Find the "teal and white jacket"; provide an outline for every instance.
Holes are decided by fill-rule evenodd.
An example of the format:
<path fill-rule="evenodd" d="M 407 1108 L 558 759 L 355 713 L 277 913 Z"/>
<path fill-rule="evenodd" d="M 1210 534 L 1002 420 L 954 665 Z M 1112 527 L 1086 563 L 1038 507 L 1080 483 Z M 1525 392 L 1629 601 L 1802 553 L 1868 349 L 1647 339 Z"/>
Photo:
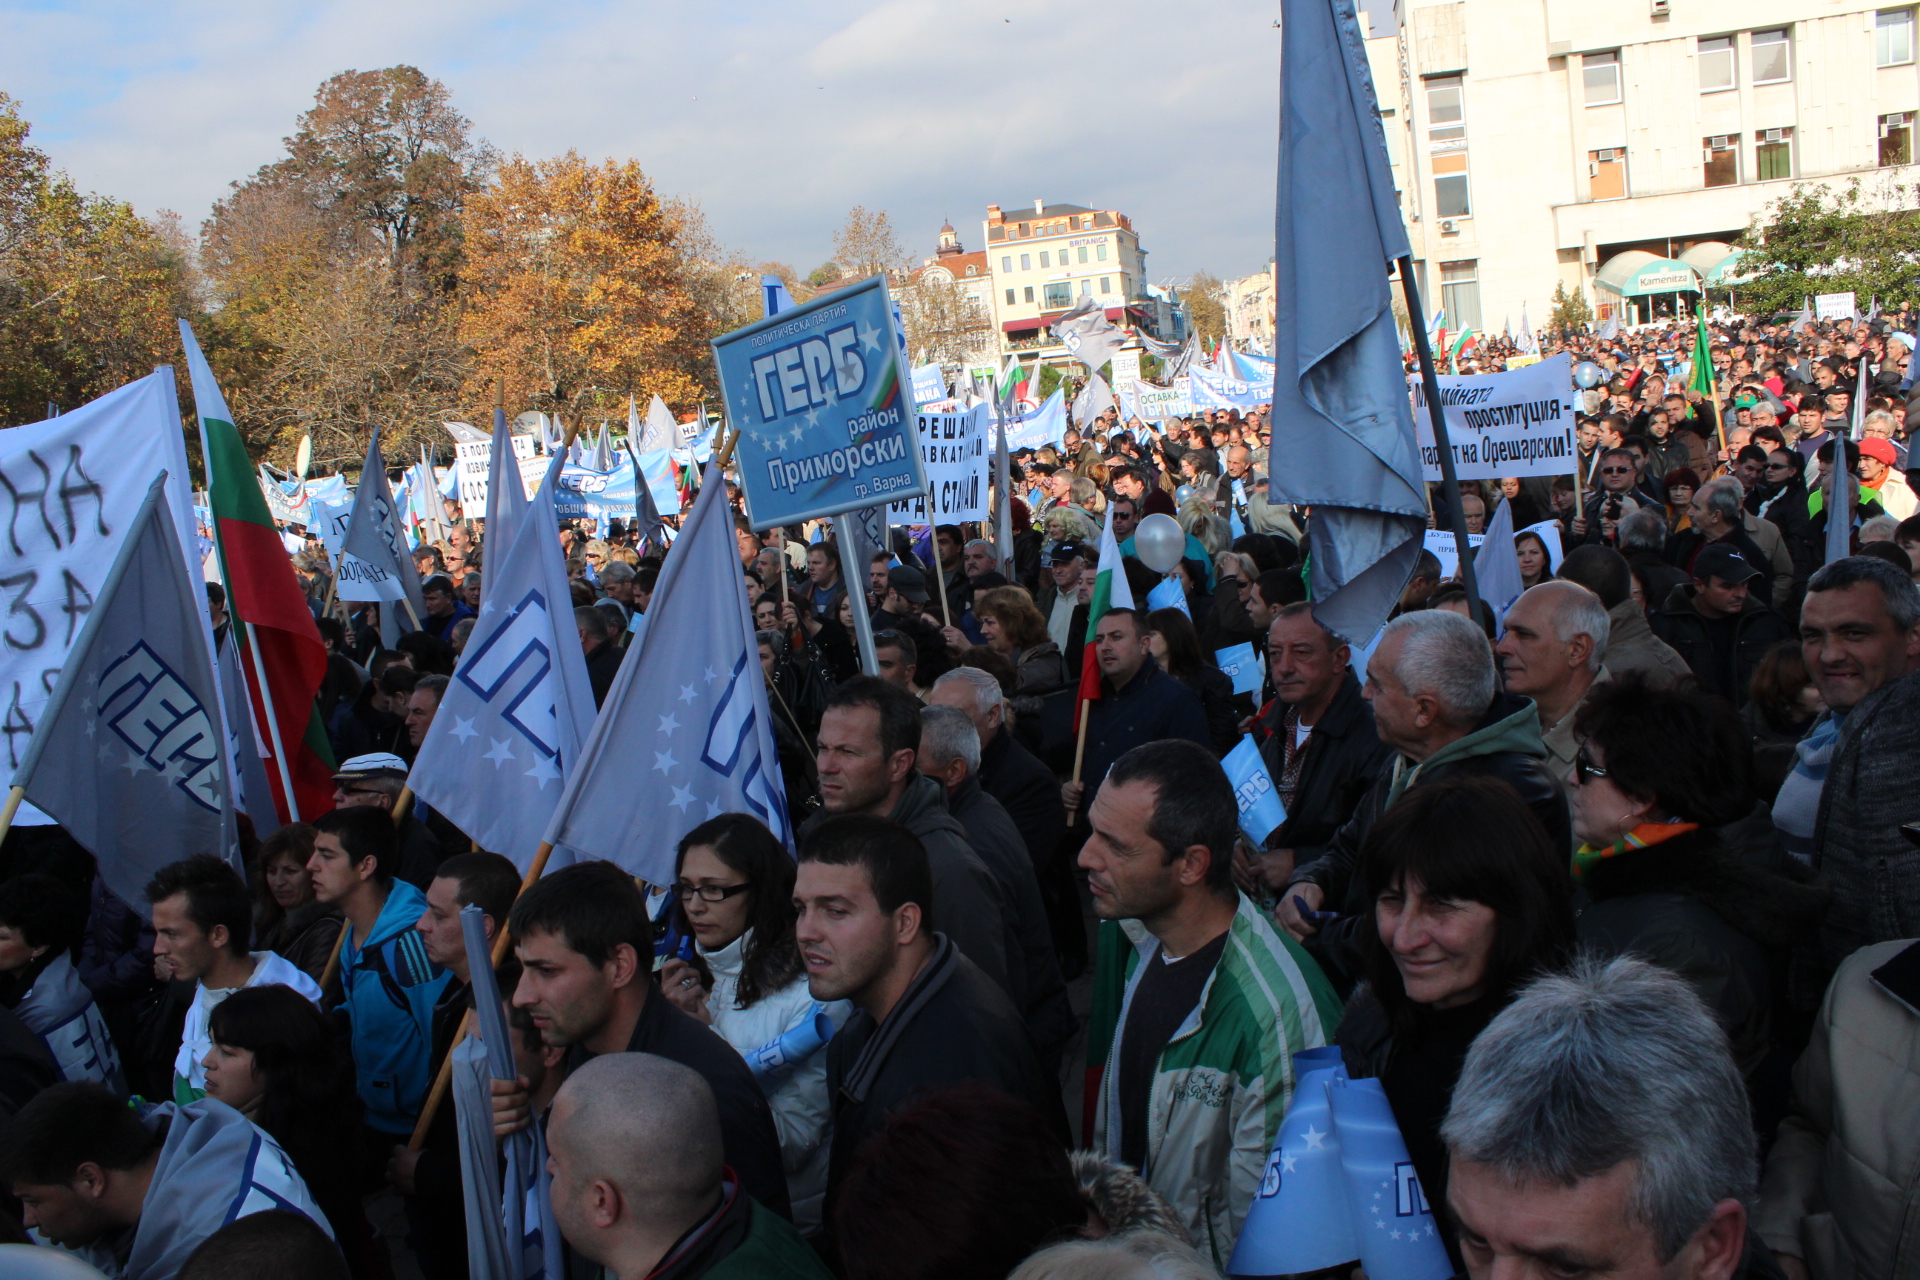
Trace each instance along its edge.
<path fill-rule="evenodd" d="M 415 926 L 425 909 L 424 893 L 409 883 L 395 879 L 383 909 L 365 941 L 357 937 L 349 923 L 342 949 L 341 968 L 358 1090 L 367 1124 L 385 1133 L 409 1135 L 429 1093 L 433 1009 L 451 974 L 430 961 Z"/>

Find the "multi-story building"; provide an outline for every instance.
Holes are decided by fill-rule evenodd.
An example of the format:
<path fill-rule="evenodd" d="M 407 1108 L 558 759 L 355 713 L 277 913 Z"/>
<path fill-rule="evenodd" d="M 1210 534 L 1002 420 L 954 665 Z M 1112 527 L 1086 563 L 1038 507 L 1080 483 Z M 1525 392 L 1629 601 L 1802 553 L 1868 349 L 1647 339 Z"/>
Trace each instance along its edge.
<path fill-rule="evenodd" d="M 1184 318 L 1166 291 L 1151 287 L 1146 279 L 1145 254 L 1129 218 L 1118 212 L 1035 200 L 1029 209 L 989 205 L 983 227 L 986 254 L 991 270 L 995 321 L 1008 351 L 1039 351 L 1043 359 L 1065 359 L 1065 353 L 1046 329 L 1050 320 L 1092 296 L 1115 323 L 1171 340 L 1184 335 Z"/>
<path fill-rule="evenodd" d="M 1222 304 L 1225 315 L 1226 336 L 1238 346 L 1270 352 L 1273 335 L 1274 309 L 1275 263 L 1270 259 L 1262 272 L 1223 282 Z"/>
<path fill-rule="evenodd" d="M 958 287 L 959 307 L 931 306 L 925 310 L 940 313 L 934 317 L 946 331 L 937 351 L 931 353 L 940 363 L 984 370 L 990 375 L 997 367 L 1002 348 L 993 299 L 993 277 L 989 256 L 983 252 L 966 252 L 954 227 L 948 221 L 939 229 L 937 253 L 908 275 L 901 284 L 903 306 L 912 309 L 912 291 L 928 284 Z M 923 353 L 915 351 L 912 356 L 918 360 Z"/>
<path fill-rule="evenodd" d="M 1545 321 L 1556 284 L 1584 293 L 1598 316 L 1630 323 L 1691 308 L 1694 285 L 1737 288 L 1739 266 L 1732 242 L 1800 181 L 1863 178 L 1870 198 L 1888 190 L 1885 180 L 1914 183 L 1913 121 L 1920 106 L 1914 8 L 1840 0 L 1631 0 L 1597 5 L 1581 0 L 1398 0 L 1397 19 L 1373 25 L 1368 51 L 1425 307 L 1445 306 L 1450 326 L 1496 331 L 1527 309 L 1536 327 Z"/>

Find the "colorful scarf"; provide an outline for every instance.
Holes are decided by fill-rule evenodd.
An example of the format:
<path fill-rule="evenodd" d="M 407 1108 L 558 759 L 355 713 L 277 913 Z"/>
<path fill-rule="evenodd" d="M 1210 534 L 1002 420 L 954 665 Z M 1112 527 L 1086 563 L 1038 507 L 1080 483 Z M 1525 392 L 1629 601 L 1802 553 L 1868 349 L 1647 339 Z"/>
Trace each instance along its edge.
<path fill-rule="evenodd" d="M 1571 866 L 1572 877 L 1576 885 L 1583 884 L 1587 874 L 1597 863 L 1627 851 L 1648 848 L 1699 828 L 1697 823 L 1662 823 L 1646 822 L 1638 825 L 1624 837 L 1610 846 L 1602 848 L 1585 843 L 1574 853 Z"/>

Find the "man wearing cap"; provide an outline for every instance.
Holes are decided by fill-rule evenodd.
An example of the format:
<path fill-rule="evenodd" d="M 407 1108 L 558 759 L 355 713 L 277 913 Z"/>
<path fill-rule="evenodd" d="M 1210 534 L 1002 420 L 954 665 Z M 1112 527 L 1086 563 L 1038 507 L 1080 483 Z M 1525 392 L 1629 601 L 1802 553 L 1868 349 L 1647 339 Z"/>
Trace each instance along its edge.
<path fill-rule="evenodd" d="M 1895 469 L 1899 455 L 1896 447 L 1890 439 L 1868 435 L 1859 442 L 1860 457 L 1857 474 L 1864 488 L 1871 491 L 1885 513 L 1899 520 L 1904 520 L 1915 513 L 1920 504 L 1904 478 Z"/>
<path fill-rule="evenodd" d="M 1720 694 L 1738 707 L 1745 705 L 1753 672 L 1771 648 L 1794 635 L 1791 626 L 1750 589 L 1761 573 L 1732 544 L 1717 542 L 1703 547 L 1694 559 L 1691 585 L 1682 585 L 1651 615 L 1652 631 L 1681 655 L 1705 692 Z"/>
<path fill-rule="evenodd" d="M 409 768 L 406 761 L 393 753 L 379 752 L 354 757 L 343 762 L 333 776 L 336 786 L 334 797 L 335 809 L 368 806 L 392 814 L 406 785 Z M 400 854 L 396 878 L 424 892 L 446 851 L 417 814 L 418 805 L 410 800 L 408 813 L 398 824 Z"/>
<path fill-rule="evenodd" d="M 1064 652 L 1076 637 L 1071 623 L 1078 604 L 1080 580 L 1092 559 L 1089 549 L 1079 539 L 1064 539 L 1048 543 L 1042 550 L 1041 564 L 1048 577 L 1035 604 L 1047 621 L 1048 636 Z"/>
<path fill-rule="evenodd" d="M 918 685 L 924 688 L 953 665 L 940 629 L 923 611 L 930 599 L 925 572 L 909 565 L 895 565 L 888 570 L 887 590 L 872 620 L 873 631 L 894 630 L 906 635 L 914 643 Z"/>

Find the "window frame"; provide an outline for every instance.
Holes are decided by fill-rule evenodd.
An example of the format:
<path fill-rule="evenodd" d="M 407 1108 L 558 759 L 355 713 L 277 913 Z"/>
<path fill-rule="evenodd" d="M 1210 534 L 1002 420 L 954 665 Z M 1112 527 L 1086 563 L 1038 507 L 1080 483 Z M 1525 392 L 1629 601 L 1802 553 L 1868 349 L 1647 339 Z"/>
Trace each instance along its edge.
<path fill-rule="evenodd" d="M 1023 296 L 1024 304 L 1030 305 L 1034 303 L 1034 290 L 1032 286 L 1023 286 Z"/>
<path fill-rule="evenodd" d="M 1070 281 L 1047 282 L 1044 286 L 1042 309 L 1047 310 L 1070 308 L 1073 304 L 1073 293 Z M 1058 291 L 1058 301 L 1056 301 L 1056 291 Z"/>
<path fill-rule="evenodd" d="M 1002 255 L 1002 272 L 1010 275 L 1013 271 L 1012 262 L 1013 260 L 1011 255 Z"/>
<path fill-rule="evenodd" d="M 1876 68 L 1884 68 L 1912 65 L 1915 61 L 1915 11 L 1911 7 L 1876 11 L 1875 38 Z M 1881 55 L 1882 39 L 1881 32 L 1896 27 L 1905 28 L 1905 56 L 1883 61 Z"/>
<path fill-rule="evenodd" d="M 1481 332 L 1481 301 L 1478 288 L 1478 259 L 1440 262 L 1440 286 L 1441 302 L 1447 316 L 1449 329 L 1456 332 L 1468 328 Z M 1458 290 L 1471 289 L 1471 306 L 1465 305 Z M 1461 269 L 1467 273 L 1467 278 L 1448 280 L 1449 271 L 1458 273 Z"/>
<path fill-rule="evenodd" d="M 1720 135 L 1709 135 L 1703 139 L 1703 190 L 1741 185 L 1741 135 L 1734 133 Z M 1724 155 L 1732 156 L 1733 176 L 1731 181 L 1717 183 L 1709 181 L 1710 171 L 1714 155 Z M 1713 147 L 1712 140 L 1716 137 L 1723 138 L 1728 145 L 1721 148 Z"/>
<path fill-rule="evenodd" d="M 1914 149 L 1914 130 L 1915 112 L 1893 112 L 1880 114 L 1877 120 L 1876 157 L 1878 168 L 1896 167 L 1913 163 Z M 1898 130 L 1906 135 L 1904 158 L 1889 161 L 1885 156 L 1885 145 L 1892 130 Z"/>
<path fill-rule="evenodd" d="M 1756 130 L 1754 134 L 1755 163 L 1753 180 L 1757 182 L 1791 180 L 1794 176 L 1794 130 L 1791 125 L 1773 128 Z M 1786 173 L 1769 177 L 1763 170 L 1763 148 L 1784 147 L 1786 156 Z M 1768 140 L 1765 135 L 1771 132 L 1778 132 L 1783 136 L 1776 140 Z"/>
<path fill-rule="evenodd" d="M 1622 104 L 1624 97 L 1622 68 L 1619 49 L 1583 54 L 1581 63 L 1584 105 L 1590 107 Z M 1608 67 L 1612 70 L 1613 94 L 1611 98 L 1596 100 L 1591 96 L 1593 86 L 1587 75 L 1589 68 Z M 1605 59 L 1596 63 L 1594 59 Z"/>
<path fill-rule="evenodd" d="M 1697 37 L 1695 52 L 1697 89 L 1703 95 L 1735 91 L 1739 88 L 1737 70 L 1737 54 L 1736 41 L 1732 35 L 1711 37 Z M 1705 59 L 1709 54 L 1726 56 L 1727 84 L 1710 86 L 1705 83 L 1704 75 Z M 1709 45 L 1719 46 L 1710 49 Z"/>
<path fill-rule="evenodd" d="M 1790 26 L 1752 32 L 1749 37 L 1749 59 L 1751 84 L 1757 87 L 1761 86 L 1791 83 L 1794 79 L 1792 34 Z M 1785 72 L 1777 77 L 1762 79 L 1759 71 L 1758 52 L 1762 47 L 1770 48 L 1776 45 L 1782 46 Z M 1780 39 L 1762 41 L 1759 37 L 1776 35 Z"/>

